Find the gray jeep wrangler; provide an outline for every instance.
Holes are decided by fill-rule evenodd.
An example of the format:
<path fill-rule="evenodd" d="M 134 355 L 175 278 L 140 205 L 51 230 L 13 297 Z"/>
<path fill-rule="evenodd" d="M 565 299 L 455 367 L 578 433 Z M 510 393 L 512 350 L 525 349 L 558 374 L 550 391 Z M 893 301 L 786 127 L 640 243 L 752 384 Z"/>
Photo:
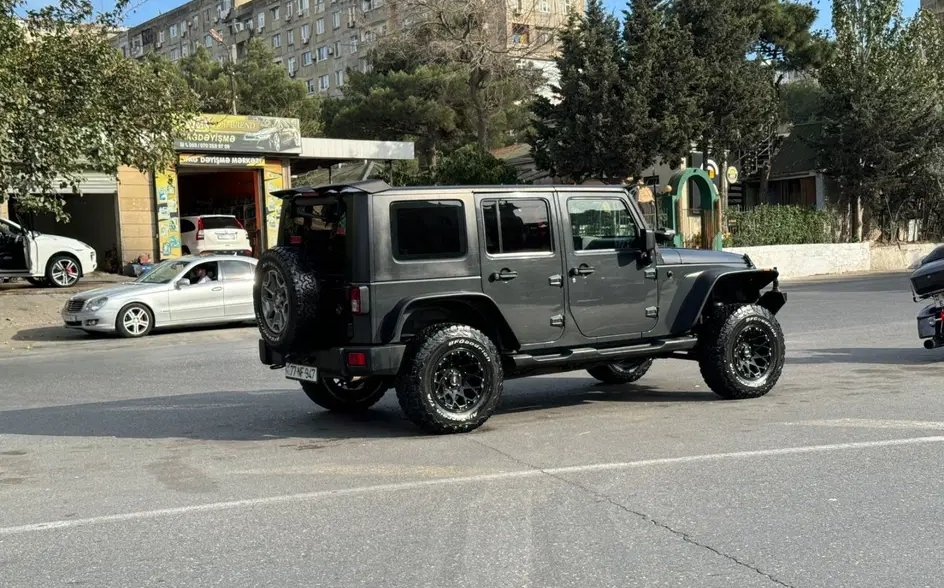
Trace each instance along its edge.
<path fill-rule="evenodd" d="M 274 193 L 284 202 L 277 246 L 263 253 L 256 269 L 254 303 L 260 333 L 259 360 L 298 382 L 310 399 L 325 409 L 346 412 L 367 410 L 392 387 L 406 416 L 425 432 L 438 433 L 466 432 L 481 426 L 500 405 L 504 379 L 581 369 L 606 384 L 626 384 L 642 378 L 657 357 L 696 360 L 707 386 L 723 399 L 762 397 L 778 382 L 784 363 L 785 341 L 775 315 L 787 301 L 778 286 L 778 270 L 756 268 L 747 255 L 657 246 L 672 235 L 649 228 L 631 194 L 619 186 L 392 187 L 379 180 L 348 184 L 287 189 Z"/>

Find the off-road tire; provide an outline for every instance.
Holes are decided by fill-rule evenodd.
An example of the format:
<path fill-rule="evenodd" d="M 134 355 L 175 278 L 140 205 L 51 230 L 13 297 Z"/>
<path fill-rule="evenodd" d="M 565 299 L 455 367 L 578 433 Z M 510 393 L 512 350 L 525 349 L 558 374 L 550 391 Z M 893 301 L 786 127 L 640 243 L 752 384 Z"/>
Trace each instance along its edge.
<path fill-rule="evenodd" d="M 380 401 L 390 387 L 390 380 L 384 377 L 374 376 L 357 381 L 355 385 L 363 383 L 362 385 L 351 391 L 339 387 L 329 378 L 319 379 L 318 383 L 308 382 L 301 382 L 301 387 L 310 400 L 319 406 L 327 410 L 343 413 L 359 413 L 367 410 Z"/>
<path fill-rule="evenodd" d="M 653 359 L 648 358 L 634 360 L 594 367 L 587 370 L 590 375 L 604 384 L 614 385 L 631 383 L 637 381 L 646 374 L 653 364 Z"/>
<path fill-rule="evenodd" d="M 269 347 L 277 351 L 297 350 L 307 347 L 306 339 L 316 332 L 316 323 L 320 290 L 319 283 L 313 270 L 306 261 L 301 251 L 288 247 L 275 247 L 264 252 L 261 256 L 256 268 L 253 290 L 253 303 L 256 320 L 261 337 Z M 276 272 L 281 278 L 285 285 L 287 308 L 285 323 L 279 331 L 274 330 L 267 321 L 262 308 L 262 291 L 264 281 L 268 272 Z"/>
<path fill-rule="evenodd" d="M 784 366 L 786 349 L 783 332 L 776 318 L 769 310 L 754 304 L 741 305 L 726 305 L 716 310 L 706 321 L 699 333 L 698 351 L 700 372 L 706 384 L 715 394 L 724 399 L 745 399 L 763 397 L 777 384 Z M 736 372 L 733 358 L 739 334 L 746 326 L 757 326 L 768 335 L 772 344 L 770 366 L 763 376 L 755 380 L 745 379 Z"/>
<path fill-rule="evenodd" d="M 504 375 L 498 351 L 492 340 L 481 332 L 467 325 L 448 323 L 427 326 L 415 336 L 408 347 L 396 384 L 397 398 L 404 413 L 412 422 L 425 432 L 435 434 L 448 434 L 472 431 L 486 422 L 498 406 L 503 391 Z M 466 351 L 480 362 L 483 373 L 483 399 L 469 411 L 458 413 L 445 410 L 434 398 L 433 378 L 443 356 L 456 350 Z"/>

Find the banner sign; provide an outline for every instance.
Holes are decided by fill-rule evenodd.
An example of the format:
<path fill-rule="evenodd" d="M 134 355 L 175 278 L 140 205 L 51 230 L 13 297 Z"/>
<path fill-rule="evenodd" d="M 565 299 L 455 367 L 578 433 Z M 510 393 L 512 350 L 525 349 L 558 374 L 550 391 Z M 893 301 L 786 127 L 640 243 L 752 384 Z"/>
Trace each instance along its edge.
<path fill-rule="evenodd" d="M 157 217 L 159 251 L 158 260 L 182 256 L 181 236 L 179 222 L 179 206 L 176 174 L 172 169 L 156 172 L 154 183 Z"/>
<path fill-rule="evenodd" d="M 190 121 L 183 136 L 175 140 L 175 148 L 179 151 L 286 154 L 301 154 L 300 120 L 293 118 L 288 118 L 218 114 L 200 114 Z"/>
<path fill-rule="evenodd" d="M 213 167 L 264 167 L 266 162 L 265 156 L 231 155 L 186 154 L 180 154 L 178 160 L 180 165 L 190 166 Z"/>

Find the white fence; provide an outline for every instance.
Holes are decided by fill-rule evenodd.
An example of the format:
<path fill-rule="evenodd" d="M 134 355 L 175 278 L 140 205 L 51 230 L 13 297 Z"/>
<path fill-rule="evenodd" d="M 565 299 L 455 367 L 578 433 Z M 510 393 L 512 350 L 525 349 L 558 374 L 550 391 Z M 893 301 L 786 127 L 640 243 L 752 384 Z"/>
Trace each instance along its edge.
<path fill-rule="evenodd" d="M 845 243 L 841 244 L 808 244 L 726 248 L 725 251 L 742 254 L 746 252 L 758 267 L 777 267 L 782 278 L 794 278 L 823 275 L 870 271 L 888 271 L 903 270 L 915 267 L 920 260 L 938 245 L 936 244 L 903 244 L 899 246 L 875 246 L 870 243 Z"/>

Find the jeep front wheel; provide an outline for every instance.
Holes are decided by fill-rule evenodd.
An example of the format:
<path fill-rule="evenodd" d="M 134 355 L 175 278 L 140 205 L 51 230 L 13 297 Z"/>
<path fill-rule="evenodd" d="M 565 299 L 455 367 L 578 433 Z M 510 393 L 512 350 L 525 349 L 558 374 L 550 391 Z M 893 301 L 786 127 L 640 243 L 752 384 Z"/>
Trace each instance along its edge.
<path fill-rule="evenodd" d="M 387 378 L 374 376 L 351 381 L 338 378 L 329 378 L 319 379 L 318 383 L 306 382 L 301 383 L 303 390 L 310 400 L 319 406 L 327 410 L 345 413 L 356 413 L 366 411 L 380 400 L 390 386 Z"/>
<path fill-rule="evenodd" d="M 439 324 L 427 327 L 418 333 L 411 343 L 396 385 L 398 401 L 406 416 L 420 428 L 429 433 L 439 434 L 468 432 L 481 426 L 493 413 L 500 401 L 503 388 L 503 372 L 496 346 L 485 334 L 469 326 L 457 324 Z"/>
<path fill-rule="evenodd" d="M 314 330 L 319 296 L 319 285 L 313 272 L 297 249 L 283 247 L 276 247 L 263 252 L 256 268 L 253 295 L 254 312 L 260 335 L 268 346 L 278 351 L 297 349 Z"/>
<path fill-rule="evenodd" d="M 644 376 L 651 367 L 653 362 L 652 358 L 629 360 L 622 362 L 595 367 L 587 370 L 591 376 L 605 384 L 625 384 L 634 382 Z"/>
<path fill-rule="evenodd" d="M 780 325 L 772 313 L 759 305 L 727 306 L 723 311 L 708 320 L 699 337 L 699 367 L 705 382 L 712 391 L 724 399 L 744 399 L 761 397 L 770 391 L 776 384 L 782 372 L 785 359 L 785 341 Z"/>

